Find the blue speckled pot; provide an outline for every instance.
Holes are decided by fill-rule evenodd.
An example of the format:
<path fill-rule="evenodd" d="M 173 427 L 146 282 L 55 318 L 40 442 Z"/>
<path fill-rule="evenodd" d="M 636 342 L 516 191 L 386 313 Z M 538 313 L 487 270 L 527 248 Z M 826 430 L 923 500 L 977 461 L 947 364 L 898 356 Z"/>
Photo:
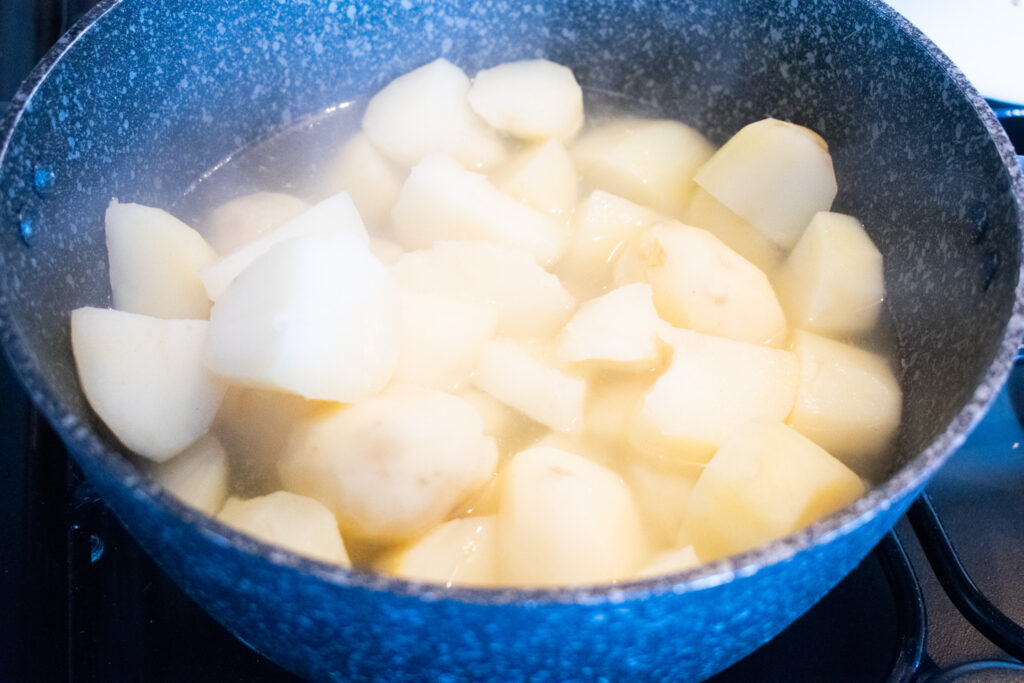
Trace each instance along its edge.
<path fill-rule="evenodd" d="M 164 569 L 219 620 L 251 646 L 295 672 L 315 679 L 694 679 L 712 674 L 763 643 L 813 604 L 869 551 L 980 417 L 1004 379 L 1022 329 L 1019 285 L 1023 181 L 1009 145 L 984 103 L 943 55 L 876 0 L 545 2 L 526 4 L 493 0 L 364 3 L 255 0 L 215 4 L 195 0 L 105 2 L 60 42 L 26 82 L 7 116 L 0 157 L 0 336 L 13 368 L 107 502 Z M 179 505 L 138 471 L 89 412 L 76 382 L 68 341 L 68 310 L 109 301 L 102 227 L 103 209 L 111 196 L 162 206 L 173 204 L 194 179 L 237 148 L 311 112 L 367 92 L 441 54 L 469 70 L 538 54 L 572 66 L 586 87 L 622 93 L 697 126 L 718 143 L 750 120 L 770 115 L 809 125 L 829 139 L 840 184 L 837 208 L 861 217 L 884 254 L 907 408 L 898 446 L 900 467 L 866 498 L 794 536 L 675 576 L 615 586 L 541 591 L 441 589 L 323 565 L 258 543 Z"/>

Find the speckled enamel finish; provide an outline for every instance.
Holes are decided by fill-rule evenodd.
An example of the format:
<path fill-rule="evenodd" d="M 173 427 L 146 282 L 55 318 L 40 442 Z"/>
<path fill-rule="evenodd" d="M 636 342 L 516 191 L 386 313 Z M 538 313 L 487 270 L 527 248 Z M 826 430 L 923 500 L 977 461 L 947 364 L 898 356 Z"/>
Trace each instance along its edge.
<path fill-rule="evenodd" d="M 1004 379 L 1022 329 L 1019 286 L 1023 181 L 1008 143 L 982 101 L 941 54 L 875 0 L 631 2 L 291 2 L 258 0 L 230 3 L 125 0 L 104 3 L 62 40 L 24 86 L 6 120 L 0 159 L 0 336 L 13 367 L 110 506 L 171 576 L 245 642 L 290 669 L 313 679 L 684 680 L 708 676 L 763 643 L 814 603 L 868 552 L 980 417 Z M 68 342 L 68 310 L 109 301 L 102 231 L 102 211 L 110 198 L 172 206 L 191 182 L 240 147 L 332 104 L 374 91 L 388 80 L 441 54 L 473 71 L 510 59 L 542 55 L 571 66 L 585 87 L 621 93 L 695 125 L 718 143 L 749 121 L 770 115 L 812 126 L 830 142 L 841 190 L 835 208 L 858 215 L 883 251 L 907 405 L 898 447 L 900 467 L 864 499 L 792 537 L 671 577 L 611 587 L 541 591 L 440 589 L 318 564 L 254 541 L 178 505 L 138 471 L 87 409 L 77 385 Z"/>

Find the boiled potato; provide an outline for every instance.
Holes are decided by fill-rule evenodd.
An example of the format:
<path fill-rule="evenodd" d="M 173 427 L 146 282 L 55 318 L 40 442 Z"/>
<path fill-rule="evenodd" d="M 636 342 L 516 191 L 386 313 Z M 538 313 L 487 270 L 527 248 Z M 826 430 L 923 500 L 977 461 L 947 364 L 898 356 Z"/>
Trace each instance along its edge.
<path fill-rule="evenodd" d="M 319 412 L 296 427 L 278 471 L 286 489 L 318 499 L 334 512 L 345 535 L 376 541 L 409 541 L 440 523 L 456 505 L 487 484 L 498 460 L 494 441 L 483 434 L 483 423 L 475 410 L 461 399 L 445 393 L 423 390 L 403 390 L 386 393 L 349 406 Z"/>
<path fill-rule="evenodd" d="M 217 516 L 218 520 L 258 539 L 315 559 L 347 566 L 351 565 L 345 546 L 332 513 L 318 501 L 285 491 L 278 491 L 268 495 L 246 500 L 231 497 Z"/>
<path fill-rule="evenodd" d="M 207 217 L 203 225 L 203 232 L 210 245 L 222 256 L 230 253 L 259 238 L 301 214 L 309 208 L 308 203 L 292 195 L 276 192 L 257 192 L 230 200 L 214 209 Z"/>
<path fill-rule="evenodd" d="M 770 276 L 776 272 L 783 261 L 784 253 L 782 249 L 756 229 L 748 222 L 738 216 L 702 188 L 698 187 L 684 215 L 684 223 L 708 230 L 728 246 Z"/>
<path fill-rule="evenodd" d="M 675 462 L 667 458 L 630 458 L 621 468 L 623 476 L 632 490 L 639 509 L 653 536 L 661 545 L 674 545 L 678 539 L 689 496 L 702 470 L 700 466 Z"/>
<path fill-rule="evenodd" d="M 344 192 L 350 196 L 362 219 L 377 228 L 386 227 L 406 174 L 374 147 L 365 133 L 358 133 L 347 141 L 325 171 L 322 182 L 322 190 L 325 195 L 333 195 Z"/>
<path fill-rule="evenodd" d="M 155 462 L 163 462 L 186 449 L 210 428 L 226 389 L 225 385 L 207 371 L 202 362 L 209 324 L 205 321 L 167 320 L 112 310 L 85 307 L 74 310 L 71 315 L 71 341 L 81 386 L 90 405 L 121 442 L 131 450 Z"/>
<path fill-rule="evenodd" d="M 529 148 L 518 154 L 492 174 L 492 181 L 501 190 L 535 210 L 554 215 L 560 219 L 567 219 L 572 213 L 577 201 L 578 189 L 577 173 L 568 150 L 557 139 L 550 139 L 545 143 Z"/>
<path fill-rule="evenodd" d="M 212 308 L 206 355 L 207 367 L 237 385 L 292 392 L 311 399 L 350 402 L 373 396 L 389 381 L 398 363 L 400 332 L 399 297 L 391 275 L 358 237 L 340 230 L 291 239 L 276 246 L 241 273 Z"/>
<path fill-rule="evenodd" d="M 678 573 L 698 565 L 700 561 L 692 546 L 686 546 L 676 549 L 663 551 L 659 553 L 636 574 L 637 579 L 655 577 Z"/>
<path fill-rule="evenodd" d="M 747 550 L 794 532 L 854 501 L 865 492 L 865 486 L 856 474 L 821 448 L 788 426 L 773 420 L 755 420 L 735 430 L 710 460 L 693 489 L 688 500 L 684 526 L 699 557 L 706 561 Z"/>
<path fill-rule="evenodd" d="M 215 515 L 222 507 L 227 497 L 229 469 L 227 453 L 217 438 L 210 434 L 201 438 L 185 451 L 162 463 L 154 465 L 150 470 L 150 474 L 165 489 L 183 502 L 209 515 Z"/>
<path fill-rule="evenodd" d="M 400 245 L 393 241 L 388 239 L 377 237 L 371 237 L 369 243 L 369 247 L 374 256 L 384 264 L 389 266 L 395 264 L 405 252 Z"/>
<path fill-rule="evenodd" d="M 672 329 L 664 336 L 674 349 L 671 364 L 645 396 L 633 420 L 630 434 L 631 442 L 640 452 L 700 464 L 705 464 L 729 435 L 746 422 L 761 417 L 784 421 L 794 405 L 799 375 L 799 366 L 795 353 L 698 333 L 688 330 Z"/>
<path fill-rule="evenodd" d="M 500 492 L 501 470 L 497 470 L 482 487 L 468 498 L 457 505 L 449 515 L 449 519 L 456 519 L 466 517 L 492 516 L 497 514 L 500 502 Z"/>
<path fill-rule="evenodd" d="M 630 283 L 582 304 L 557 338 L 556 357 L 562 364 L 586 361 L 637 368 L 653 367 L 659 359 L 659 342 L 658 335 L 660 320 L 653 304 L 651 285 Z"/>
<path fill-rule="evenodd" d="M 592 374 L 588 383 L 584 412 L 584 431 L 589 436 L 622 446 L 627 442 L 633 417 L 647 392 L 658 378 L 661 367 L 642 372 L 605 372 Z"/>
<path fill-rule="evenodd" d="M 513 341 L 495 339 L 484 344 L 473 379 L 475 385 L 495 398 L 536 421 L 557 431 L 569 433 L 581 431 L 583 426 L 583 412 L 586 383 L 584 379 L 572 376 L 547 363 L 540 353 L 528 345 Z"/>
<path fill-rule="evenodd" d="M 495 516 L 480 516 L 450 520 L 438 526 L 413 544 L 385 557 L 378 565 L 385 570 L 405 578 L 451 586 L 455 585 L 484 586 L 498 584 L 496 528 L 497 521 Z"/>
<path fill-rule="evenodd" d="M 517 454 L 506 467 L 503 477 L 497 533 L 499 568 L 503 581 L 517 585 L 538 586 L 591 584 L 622 579 L 634 574 L 646 561 L 648 552 L 642 523 L 629 487 L 613 471 L 580 456 L 551 447 L 535 447 Z"/>
<path fill-rule="evenodd" d="M 583 124 L 583 104 L 582 91 L 570 69 L 547 60 L 538 59 L 505 63 L 478 73 L 468 94 L 469 103 L 475 111 L 494 128 L 520 138 L 533 141 L 555 138 L 565 141 L 573 137 Z"/>
<path fill-rule="evenodd" d="M 482 240 L 528 251 L 543 265 L 554 262 L 564 250 L 568 237 L 566 229 L 554 217 L 526 206 L 497 188 L 483 175 L 466 170 L 450 158 L 432 154 L 413 168 L 401 191 L 392 213 L 394 234 L 398 242 L 408 249 L 427 249 L 439 240 Z"/>
<path fill-rule="evenodd" d="M 393 160 L 406 166 L 413 166 L 431 153 L 441 153 L 452 157 L 468 168 L 487 168 L 497 165 L 505 158 L 506 150 L 500 136 L 474 113 L 467 98 L 471 81 L 461 69 L 444 59 L 437 59 L 394 80 L 370 99 L 362 120 L 363 131 L 375 147 Z"/>
<path fill-rule="evenodd" d="M 404 289 L 463 299 L 496 307 L 498 314 L 498 334 L 527 339 L 546 339 L 559 330 L 570 316 L 575 305 L 574 299 L 564 288 L 557 277 L 538 265 L 528 252 L 483 242 L 441 241 L 430 249 L 405 253 L 392 268 L 396 283 Z"/>
<path fill-rule="evenodd" d="M 826 141 L 806 127 L 773 119 L 765 119 L 745 126 L 720 148 L 696 173 L 695 182 L 726 207 L 784 249 L 792 248 L 816 212 L 829 210 L 838 190 Z"/>
<path fill-rule="evenodd" d="M 364 225 L 352 201 L 347 194 L 342 193 L 323 200 L 286 223 L 268 232 L 258 239 L 245 245 L 206 268 L 201 277 L 210 299 L 216 302 L 240 273 L 273 248 L 285 241 L 309 235 L 336 232 L 343 232 L 351 234 L 364 244 L 368 244 L 369 238 Z"/>
<path fill-rule="evenodd" d="M 615 281 L 620 285 L 636 280 L 650 282 L 653 292 L 653 300 L 659 314 L 672 325 L 750 343 L 778 345 L 784 341 L 787 330 L 784 314 L 769 281 L 762 271 L 728 247 L 708 231 L 674 222 L 658 224 L 646 231 L 623 251 L 615 265 Z"/>
<path fill-rule="evenodd" d="M 200 279 L 201 273 L 216 260 L 216 254 L 199 233 L 167 212 L 137 204 L 120 203 L 113 199 L 106 211 L 106 240 L 113 307 L 122 311 L 167 319 L 206 319 L 211 304 Z"/>
<path fill-rule="evenodd" d="M 882 255 L 857 219 L 837 213 L 820 212 L 813 218 L 775 280 L 780 299 L 792 324 L 828 335 L 849 335 L 870 331 L 876 324 L 885 292 Z"/>
<path fill-rule="evenodd" d="M 681 218 L 694 190 L 693 178 L 698 169 L 712 155 L 714 148 L 699 132 L 677 121 L 617 118 L 584 134 L 573 147 L 572 152 L 586 183 L 594 188 L 604 190 L 651 208 L 674 218 Z"/>
<path fill-rule="evenodd" d="M 485 435 L 493 437 L 501 455 L 505 455 L 517 452 L 537 439 L 546 428 L 517 410 L 506 405 L 489 394 L 473 386 L 467 386 L 456 394 L 473 407 L 483 420 Z"/>
<path fill-rule="evenodd" d="M 788 419 L 790 425 L 832 454 L 863 477 L 880 478 L 891 461 L 887 456 L 887 449 L 900 422 L 902 402 L 901 390 L 887 360 L 881 356 L 802 330 L 796 330 L 792 347 L 800 362 L 800 380 L 794 408 Z"/>
<path fill-rule="evenodd" d="M 394 381 L 447 391 L 454 391 L 466 384 L 478 361 L 483 344 L 493 336 L 497 326 L 497 308 L 486 304 L 405 289 L 401 294 L 401 339 L 398 365 L 393 376 Z"/>

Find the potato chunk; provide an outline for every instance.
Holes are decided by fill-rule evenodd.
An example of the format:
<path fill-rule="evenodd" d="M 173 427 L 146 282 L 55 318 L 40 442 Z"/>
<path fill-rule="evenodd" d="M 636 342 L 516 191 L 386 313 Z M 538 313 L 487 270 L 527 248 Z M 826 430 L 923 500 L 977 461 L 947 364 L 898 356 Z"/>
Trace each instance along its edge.
<path fill-rule="evenodd" d="M 494 128 L 526 140 L 536 141 L 551 138 L 567 140 L 574 136 L 583 124 L 583 102 L 582 91 L 571 70 L 565 66 L 541 59 L 505 63 L 478 73 L 468 94 L 469 102 L 473 109 Z"/>
<path fill-rule="evenodd" d="M 783 250 L 748 222 L 738 216 L 702 188 L 698 187 L 685 213 L 684 220 L 686 224 L 705 229 L 712 233 L 728 246 L 763 271 L 770 277 L 778 270 L 782 263 L 784 255 Z"/>
<path fill-rule="evenodd" d="M 806 127 L 772 119 L 764 119 L 744 127 L 720 148 L 696 174 L 694 181 L 743 220 L 747 221 L 767 237 L 785 249 L 792 248 L 816 212 L 829 210 L 837 192 L 837 185 L 827 145 L 821 137 Z"/>
<path fill-rule="evenodd" d="M 676 462 L 666 458 L 640 458 L 633 458 L 624 464 L 621 470 L 634 495 L 639 510 L 656 540 L 662 545 L 674 545 L 678 539 L 689 496 L 702 470 L 700 466 Z"/>
<path fill-rule="evenodd" d="M 700 562 L 692 546 L 687 546 L 680 548 L 660 552 L 637 573 L 638 579 L 655 577 L 678 573 L 690 568 L 697 566 Z"/>
<path fill-rule="evenodd" d="M 900 421 L 902 402 L 900 386 L 885 358 L 854 347 L 798 329 L 795 334 L 793 348 L 800 362 L 800 381 L 794 408 L 789 418 L 790 425 L 841 460 L 849 467 L 864 477 L 875 478 L 883 476 L 891 459 L 884 457 Z"/>
<path fill-rule="evenodd" d="M 501 138 L 474 113 L 467 98 L 471 86 L 469 79 L 463 71 L 445 59 L 438 59 L 397 78 L 370 99 L 362 120 L 363 130 L 374 146 L 394 161 L 407 166 L 415 165 L 431 153 L 441 153 L 452 157 L 468 168 L 488 168 L 501 162 L 505 158 L 506 150 Z"/>
<path fill-rule="evenodd" d="M 829 335 L 847 335 L 865 332 L 873 328 L 877 321 L 885 291 L 883 276 L 883 257 L 856 218 L 836 213 L 822 212 L 815 215 L 776 279 L 779 296 L 792 325 Z"/>
<path fill-rule="evenodd" d="M 507 405 L 518 410 L 527 416 L 557 431 L 568 433 L 581 431 L 583 426 L 583 412 L 586 383 L 584 379 L 569 375 L 550 365 L 527 345 L 507 340 L 491 340 L 484 345 L 473 379 L 475 385 Z"/>
<path fill-rule="evenodd" d="M 82 389 L 91 406 L 100 418 L 129 449 L 153 461 L 162 462 L 183 451 L 209 430 L 227 387 L 204 368 L 203 355 L 209 323 L 191 320 L 166 320 L 118 311 L 86 307 L 73 310 L 71 316 L 71 341 Z"/>
<path fill-rule="evenodd" d="M 584 415 L 584 430 L 587 435 L 618 445 L 624 445 L 628 440 L 633 417 L 641 404 L 644 397 L 660 374 L 660 367 L 647 371 L 634 373 L 618 372 L 602 372 L 591 375 L 588 384 Z"/>
<path fill-rule="evenodd" d="M 344 144 L 325 171 L 322 183 L 322 192 L 326 195 L 333 195 L 344 192 L 350 196 L 362 219 L 378 229 L 386 226 L 404 180 L 405 172 L 398 167 L 375 148 L 365 133 L 357 133 Z"/>
<path fill-rule="evenodd" d="M 639 280 L 651 283 L 655 305 L 662 318 L 676 326 L 751 343 L 782 344 L 786 335 L 786 321 L 778 300 L 765 274 L 729 248 L 708 231 L 674 222 L 655 225 L 627 247 L 616 263 L 615 278 L 618 284 Z"/>
<path fill-rule="evenodd" d="M 122 204 L 113 199 L 106 212 L 106 240 L 113 307 L 126 312 L 171 319 L 206 319 L 211 304 L 200 279 L 201 272 L 216 260 L 216 254 L 199 233 L 167 212 L 137 204 Z"/>
<path fill-rule="evenodd" d="M 560 220 L 568 219 L 577 203 L 578 187 L 577 173 L 569 152 L 561 143 L 553 138 L 546 142 L 524 150 L 492 174 L 493 183 L 501 190 L 535 210 L 555 216 Z"/>
<path fill-rule="evenodd" d="M 507 466 L 503 474 L 498 530 L 499 571 L 505 581 L 516 585 L 539 586 L 592 584 L 625 578 L 636 572 L 647 559 L 647 547 L 642 523 L 631 493 L 620 477 L 609 469 L 577 455 L 551 447 L 535 447 L 517 454 Z"/>
<path fill-rule="evenodd" d="M 506 405 L 489 394 L 473 386 L 469 386 L 459 391 L 457 395 L 473 407 L 483 420 L 484 434 L 493 438 L 501 455 L 507 455 L 521 450 L 536 439 L 546 428 L 517 410 Z"/>
<path fill-rule="evenodd" d="M 311 399 L 352 402 L 378 393 L 392 376 L 398 361 L 400 330 L 398 295 L 390 273 L 359 238 L 349 233 L 335 231 L 292 239 L 275 247 L 242 273 L 212 308 L 206 359 L 209 369 L 238 385 L 292 392 Z"/>
<path fill-rule="evenodd" d="M 483 434 L 483 424 L 477 412 L 460 398 L 439 392 L 412 389 L 385 393 L 352 406 L 320 411 L 297 427 L 278 470 L 286 489 L 318 499 L 335 513 L 344 534 L 373 541 L 408 541 L 442 522 L 456 505 L 486 484 L 496 466 L 497 452 L 493 440 Z"/>
<path fill-rule="evenodd" d="M 227 497 L 229 468 L 227 453 L 217 438 L 210 434 L 201 438 L 185 451 L 167 461 L 154 465 L 150 470 L 151 476 L 169 492 L 185 503 L 209 515 L 215 515 L 222 507 Z"/>
<path fill-rule="evenodd" d="M 689 497 L 684 525 L 700 558 L 706 561 L 747 550 L 796 531 L 854 501 L 865 492 L 865 486 L 856 474 L 817 445 L 782 423 L 768 420 L 756 420 L 736 430 L 715 454 L 702 473 Z"/>
<path fill-rule="evenodd" d="M 401 293 L 401 338 L 399 360 L 393 379 L 398 382 L 447 391 L 454 391 L 466 384 L 478 361 L 483 344 L 494 335 L 497 324 L 496 308 L 485 304 L 407 290 Z"/>
<path fill-rule="evenodd" d="M 498 334 L 527 339 L 546 339 L 562 327 L 571 314 L 575 301 L 556 277 L 537 264 L 531 255 L 524 251 L 481 242 L 462 241 L 441 242 L 428 249 L 404 254 L 392 268 L 396 283 L 404 289 L 461 299 L 495 306 L 498 313 Z"/>
<path fill-rule="evenodd" d="M 350 561 L 333 515 L 328 509 L 316 500 L 284 491 L 278 491 L 268 495 L 246 500 L 231 497 L 217 516 L 218 520 L 258 539 L 318 560 L 350 566 Z"/>
<path fill-rule="evenodd" d="M 673 328 L 666 336 L 674 351 L 670 366 L 646 394 L 632 425 L 630 442 L 642 452 L 699 464 L 705 464 L 729 435 L 745 422 L 761 417 L 783 421 L 794 406 L 799 374 L 798 361 L 794 353 Z"/>
<path fill-rule="evenodd" d="M 369 247 L 374 256 L 384 264 L 389 266 L 394 265 L 405 252 L 403 248 L 395 242 L 386 238 L 372 237 L 369 242 Z"/>
<path fill-rule="evenodd" d="M 674 218 L 681 218 L 695 188 L 692 177 L 715 149 L 699 132 L 677 121 L 619 118 L 585 133 L 573 147 L 572 152 L 586 183 L 594 188 L 607 191 L 656 210 Z"/>
<path fill-rule="evenodd" d="M 258 192 L 233 199 L 215 208 L 207 217 L 203 224 L 203 232 L 210 245 L 222 256 L 226 255 L 258 239 L 301 214 L 309 208 L 308 203 L 294 196 L 276 192 Z"/>
<path fill-rule="evenodd" d="M 565 363 L 592 361 L 604 364 L 623 365 L 640 368 L 653 366 L 659 359 L 658 331 L 661 322 L 653 304 L 651 287 L 646 284 L 632 284 L 623 286 L 597 298 L 585 302 L 566 325 L 558 338 L 556 354 L 559 361 Z"/>
<path fill-rule="evenodd" d="M 543 265 L 554 262 L 563 252 L 568 240 L 567 231 L 554 217 L 526 206 L 497 188 L 483 175 L 466 170 L 453 160 L 439 155 L 431 155 L 413 168 L 399 195 L 392 214 L 394 234 L 398 242 L 408 249 L 426 249 L 439 240 L 483 240 L 528 251 Z"/>
<path fill-rule="evenodd" d="M 380 565 L 385 570 L 402 577 L 422 581 L 442 584 L 448 586 L 459 585 L 478 586 L 498 584 L 496 528 L 497 520 L 495 516 L 479 516 L 451 520 L 440 525 L 412 545 L 384 558 Z"/>
<path fill-rule="evenodd" d="M 206 268 L 202 274 L 202 281 L 211 300 L 217 301 L 239 274 L 259 258 L 276 246 L 287 240 L 308 235 L 335 232 L 345 232 L 353 235 L 364 244 L 369 243 L 369 237 L 359 215 L 347 194 L 342 193 L 323 200 L 286 223 L 266 233 L 258 239 L 245 245 Z"/>

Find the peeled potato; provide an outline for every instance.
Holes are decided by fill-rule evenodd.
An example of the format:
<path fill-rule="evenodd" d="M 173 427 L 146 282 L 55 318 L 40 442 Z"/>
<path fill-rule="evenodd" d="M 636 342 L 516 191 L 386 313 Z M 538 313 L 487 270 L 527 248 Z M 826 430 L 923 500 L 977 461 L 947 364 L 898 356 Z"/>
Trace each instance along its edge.
<path fill-rule="evenodd" d="M 674 462 L 666 458 L 642 458 L 631 458 L 621 469 L 624 478 L 631 488 L 641 514 L 656 538 L 662 545 L 674 545 L 678 539 L 689 496 L 702 470 L 700 466 Z"/>
<path fill-rule="evenodd" d="M 480 516 L 450 520 L 438 526 L 413 544 L 387 556 L 380 564 L 385 570 L 401 577 L 451 586 L 456 585 L 481 586 L 498 584 L 496 528 L 497 521 L 495 516 Z"/>
<path fill-rule="evenodd" d="M 698 186 L 684 215 L 684 223 L 708 230 L 728 246 L 770 276 L 775 273 L 783 261 L 784 253 L 782 249 L 749 223 L 737 215 L 702 188 Z"/>
<path fill-rule="evenodd" d="M 883 276 L 883 257 L 858 220 L 850 216 L 828 212 L 820 212 L 813 218 L 777 277 L 776 284 L 780 299 L 793 325 L 829 335 L 847 335 L 865 332 L 873 328 L 877 321 L 885 291 Z"/>
<path fill-rule="evenodd" d="M 240 386 L 292 392 L 310 399 L 350 402 L 364 399 L 380 391 L 391 377 L 398 363 L 400 328 L 398 295 L 390 273 L 359 238 L 347 232 L 335 231 L 292 239 L 275 247 L 242 272 L 212 308 L 206 358 L 209 369 Z"/>
<path fill-rule="evenodd" d="M 475 409 L 483 421 L 485 435 L 494 438 L 500 454 L 505 455 L 519 451 L 534 441 L 546 428 L 517 410 L 508 406 L 484 391 L 473 386 L 467 386 L 456 394 Z"/>
<path fill-rule="evenodd" d="M 692 546 L 684 546 L 686 547 L 660 552 L 637 573 L 637 578 L 651 578 L 680 572 L 698 565 L 700 561 Z"/>
<path fill-rule="evenodd" d="M 473 112 L 467 98 L 470 88 L 470 80 L 462 70 L 445 59 L 437 59 L 394 80 L 370 99 L 362 120 L 362 129 L 374 146 L 393 160 L 406 166 L 413 166 L 430 154 L 441 153 L 452 157 L 468 168 L 486 168 L 499 164 L 507 153 L 500 136 Z"/>
<path fill-rule="evenodd" d="M 214 209 L 206 219 L 203 225 L 205 237 L 219 255 L 226 255 L 261 237 L 298 216 L 309 208 L 307 202 L 291 195 L 275 192 L 257 192 L 230 200 Z"/>
<path fill-rule="evenodd" d="M 231 497 L 217 516 L 218 520 L 266 542 L 278 545 L 295 552 L 318 560 L 350 566 L 350 561 L 333 515 L 325 506 L 315 500 L 284 491 L 278 491 L 268 495 L 246 500 Z"/>
<path fill-rule="evenodd" d="M 639 372 L 605 372 L 592 375 L 588 384 L 584 413 L 584 431 L 589 436 L 622 446 L 628 441 L 633 415 L 638 409 L 646 393 L 657 379 L 660 373 L 654 372 L 657 368 L 649 371 Z"/>
<path fill-rule="evenodd" d="M 337 232 L 349 233 L 366 245 L 370 239 L 349 195 L 342 193 L 323 200 L 286 223 L 266 233 L 258 239 L 245 245 L 206 268 L 202 274 L 202 281 L 211 300 L 217 301 L 235 279 L 241 273 L 255 261 L 276 246 L 287 240 L 310 235 Z"/>
<path fill-rule="evenodd" d="M 113 199 L 106 212 L 106 239 L 113 307 L 126 312 L 171 319 L 206 319 L 211 304 L 200 279 L 201 272 L 216 260 L 216 254 L 199 233 L 165 211 L 136 204 L 122 204 Z"/>
<path fill-rule="evenodd" d="M 796 531 L 854 501 L 865 492 L 864 484 L 856 474 L 824 450 L 791 428 L 777 421 L 755 420 L 739 428 L 725 441 L 705 468 L 689 497 L 684 525 L 698 555 L 706 561 L 747 550 Z"/>
<path fill-rule="evenodd" d="M 583 412 L 586 383 L 584 379 L 567 374 L 549 364 L 527 345 L 509 340 L 491 340 L 484 345 L 473 379 L 475 385 L 495 398 L 536 421 L 557 431 L 569 433 L 581 431 L 583 427 Z"/>
<path fill-rule="evenodd" d="M 392 268 L 396 283 L 404 289 L 462 299 L 496 307 L 498 314 L 498 334 L 527 339 L 545 339 L 562 327 L 571 314 L 575 301 L 555 276 L 539 266 L 530 254 L 524 251 L 482 242 L 461 241 L 437 242 L 431 249 L 405 253 Z"/>
<path fill-rule="evenodd" d="M 779 345 L 784 341 L 787 329 L 784 314 L 769 281 L 762 271 L 728 247 L 708 231 L 670 221 L 650 228 L 626 248 L 615 264 L 615 280 L 620 285 L 636 280 L 650 282 L 657 312 L 672 325 L 751 343 Z"/>
<path fill-rule="evenodd" d="M 677 121 L 619 118 L 585 133 L 574 146 L 572 152 L 587 184 L 594 188 L 607 191 L 656 210 L 673 218 L 681 218 L 695 187 L 692 181 L 695 173 L 713 153 L 714 148 L 699 132 Z"/>
<path fill-rule="evenodd" d="M 557 338 L 556 355 L 559 361 L 565 363 L 589 361 L 613 365 L 627 365 L 632 368 L 654 366 L 657 362 L 660 354 L 658 335 L 660 320 L 653 304 L 651 287 L 646 284 L 629 284 L 582 304 Z"/>
<path fill-rule="evenodd" d="M 673 328 L 666 336 L 673 349 L 673 357 L 670 365 L 645 396 L 633 420 L 630 436 L 632 444 L 641 452 L 697 464 L 705 464 L 729 435 L 746 422 L 761 417 L 783 420 L 788 416 L 795 402 L 799 373 L 798 361 L 794 353 Z"/>
<path fill-rule="evenodd" d="M 392 214 L 394 234 L 398 242 L 408 249 L 426 249 L 439 240 L 483 240 L 528 251 L 543 265 L 555 261 L 564 250 L 568 237 L 564 226 L 552 216 L 529 207 L 498 189 L 483 175 L 466 170 L 450 158 L 432 154 L 413 168 L 399 195 Z"/>
<path fill-rule="evenodd" d="M 369 240 L 369 247 L 374 256 L 384 264 L 389 266 L 395 264 L 405 252 L 400 245 L 393 241 L 385 238 L 374 237 Z"/>
<path fill-rule="evenodd" d="M 888 463 L 887 449 L 900 422 L 902 402 L 900 386 L 885 358 L 854 347 L 801 330 L 796 330 L 792 347 L 800 362 L 800 381 L 794 408 L 788 419 L 790 425 L 835 456 L 860 475 L 867 477 L 881 477 Z"/>
<path fill-rule="evenodd" d="M 703 165 L 695 176 L 696 183 L 743 220 L 747 221 L 768 238 L 785 249 L 792 248 L 816 212 L 829 210 L 837 192 L 837 187 L 831 159 L 826 142 L 817 134 L 805 127 L 769 118 L 748 125 L 740 130 Z"/>
<path fill-rule="evenodd" d="M 357 133 L 345 143 L 325 171 L 322 182 L 322 191 L 326 196 L 344 192 L 350 196 L 363 220 L 378 228 L 386 226 L 404 180 L 405 173 L 373 146 L 366 133 Z"/>
<path fill-rule="evenodd" d="M 497 463 L 497 453 L 493 440 L 483 434 L 483 422 L 473 408 L 459 398 L 442 392 L 405 390 L 382 394 L 354 405 L 319 412 L 297 427 L 278 470 L 286 489 L 320 500 L 334 512 L 343 531 L 357 538 L 376 541 L 409 541 L 442 522 L 453 508 L 487 483 Z"/>
<path fill-rule="evenodd" d="M 492 180 L 498 188 L 535 210 L 550 214 L 560 219 L 567 219 L 572 213 L 577 201 L 578 187 L 577 173 L 568 150 L 555 138 L 523 151 L 493 173 Z"/>
<path fill-rule="evenodd" d="M 568 140 L 579 130 L 583 122 L 583 104 L 582 91 L 570 68 L 546 60 L 538 59 L 506 63 L 477 73 L 468 95 L 470 106 L 494 128 L 523 139 L 536 141 L 548 138 Z"/>
<path fill-rule="evenodd" d="M 209 515 L 214 515 L 221 509 L 227 497 L 229 468 L 227 454 L 217 438 L 211 435 L 203 437 L 186 450 L 169 460 L 153 466 L 150 470 L 151 476 L 167 490 L 183 502 Z"/>
<path fill-rule="evenodd" d="M 500 512 L 498 516 L 498 546 L 499 570 L 504 581 L 515 585 L 538 586 L 592 584 L 625 578 L 636 572 L 647 559 L 647 547 L 642 523 L 631 493 L 620 477 L 609 469 L 580 456 L 550 447 L 535 447 L 519 453 L 511 460 L 503 474 Z"/>
<path fill-rule="evenodd" d="M 226 387 L 205 369 L 203 355 L 209 323 L 191 320 L 167 320 L 118 311 L 86 307 L 71 312 L 71 341 L 81 386 L 90 405 L 120 441 L 131 450 L 155 462 L 162 462 L 183 451 L 209 430 L 223 396 Z"/>

